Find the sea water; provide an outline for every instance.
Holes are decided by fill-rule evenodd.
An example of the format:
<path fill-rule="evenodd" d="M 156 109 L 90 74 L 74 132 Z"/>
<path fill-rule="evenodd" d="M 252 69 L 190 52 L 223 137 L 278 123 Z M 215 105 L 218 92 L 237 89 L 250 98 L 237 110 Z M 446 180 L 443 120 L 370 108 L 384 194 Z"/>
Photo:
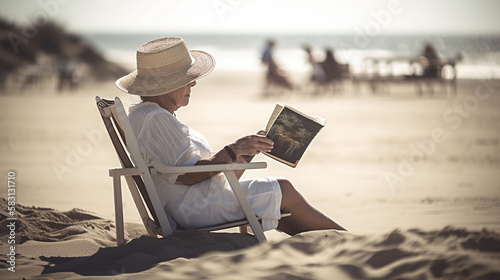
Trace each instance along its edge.
<path fill-rule="evenodd" d="M 324 59 L 325 47 L 334 49 L 336 58 L 339 62 L 349 64 L 351 71 L 356 74 L 366 72 L 366 63 L 368 58 L 383 58 L 400 57 L 415 58 L 421 55 L 425 42 L 433 45 L 443 60 L 454 59 L 460 54 L 463 58 L 457 65 L 457 78 L 479 78 L 483 79 L 500 78 L 500 35 L 389 35 L 359 38 L 353 35 L 307 34 L 278 34 L 274 35 L 242 34 L 169 34 L 111 34 L 101 33 L 99 34 L 83 34 L 88 41 L 99 49 L 110 59 L 130 68 L 135 68 L 135 52 L 140 45 L 151 40 L 167 36 L 180 36 L 185 40 L 189 48 L 207 51 L 216 57 L 217 69 L 231 70 L 260 71 L 264 69 L 260 60 L 262 50 L 267 40 L 272 38 L 276 43 L 274 52 L 275 58 L 281 67 L 287 71 L 302 72 L 310 71 L 310 67 L 302 47 L 308 45 L 312 47 L 315 58 L 320 61 Z M 411 74 L 408 66 L 396 64 L 393 70 L 397 75 Z"/>

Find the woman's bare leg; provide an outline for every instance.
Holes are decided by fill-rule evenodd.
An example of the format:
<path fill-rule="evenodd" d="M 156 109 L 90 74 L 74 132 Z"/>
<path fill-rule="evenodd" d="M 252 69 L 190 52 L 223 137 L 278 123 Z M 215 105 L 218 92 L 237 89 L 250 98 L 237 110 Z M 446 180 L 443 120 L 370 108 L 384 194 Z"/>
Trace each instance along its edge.
<path fill-rule="evenodd" d="M 282 218 L 279 222 L 278 229 L 290 235 L 294 235 L 298 233 L 307 231 L 329 229 L 344 230 L 346 229 L 336 223 L 319 211 L 310 205 L 305 199 L 294 187 L 290 181 L 283 179 L 279 179 L 278 181 L 280 185 L 282 193 L 281 211 L 292 213 L 290 217 Z"/>

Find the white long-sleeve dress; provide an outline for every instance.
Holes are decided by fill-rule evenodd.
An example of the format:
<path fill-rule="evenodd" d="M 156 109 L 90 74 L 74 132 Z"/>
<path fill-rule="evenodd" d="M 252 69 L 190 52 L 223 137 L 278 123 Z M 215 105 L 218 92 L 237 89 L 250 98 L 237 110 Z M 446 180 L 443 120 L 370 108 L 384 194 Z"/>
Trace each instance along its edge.
<path fill-rule="evenodd" d="M 134 132 L 137 137 L 140 150 L 147 164 L 150 165 L 154 162 L 160 162 L 167 165 L 176 166 L 192 166 L 201 159 L 206 159 L 212 156 L 208 142 L 204 136 L 181 122 L 169 112 L 153 102 L 143 102 L 130 107 L 129 119 Z M 190 186 L 185 185 L 177 181 L 178 174 L 158 174 L 152 176 L 160 199 L 163 203 L 165 211 L 179 224 L 185 228 L 196 228 L 228 222 L 244 218 L 244 214 L 230 186 L 223 174 L 219 174 L 197 184 Z M 262 219 L 263 230 L 275 229 L 278 224 L 282 196 L 279 184 L 275 178 L 268 177 L 252 180 L 245 180 L 239 181 L 256 215 Z"/>

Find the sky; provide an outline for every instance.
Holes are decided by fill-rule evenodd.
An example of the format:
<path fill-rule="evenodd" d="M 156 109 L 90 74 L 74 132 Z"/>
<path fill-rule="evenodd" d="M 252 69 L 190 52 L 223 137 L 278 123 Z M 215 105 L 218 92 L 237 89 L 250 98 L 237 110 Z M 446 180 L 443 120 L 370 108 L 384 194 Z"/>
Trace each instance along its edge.
<path fill-rule="evenodd" d="M 491 33 L 500 34 L 500 1 L 494 0 L 315 0 L 203 0 L 164 1 L 144 0 L 137 1 L 96 0 L 0 0 L 0 16 L 14 22 L 21 24 L 44 24 L 38 19 L 43 16 L 61 23 L 69 30 L 75 32 L 89 32 L 144 33 L 174 31 L 201 33 L 315 33 L 352 34 L 362 32 L 369 34 L 466 34 Z"/>

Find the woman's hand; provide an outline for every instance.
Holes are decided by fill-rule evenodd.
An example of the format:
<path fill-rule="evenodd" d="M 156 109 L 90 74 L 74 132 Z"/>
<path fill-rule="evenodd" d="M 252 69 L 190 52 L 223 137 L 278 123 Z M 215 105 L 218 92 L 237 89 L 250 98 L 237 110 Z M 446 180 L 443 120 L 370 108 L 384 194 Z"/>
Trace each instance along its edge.
<path fill-rule="evenodd" d="M 260 151 L 269 152 L 273 149 L 273 141 L 265 136 L 266 132 L 262 130 L 254 134 L 243 137 L 228 145 L 234 152 L 237 158 L 236 162 L 241 163 L 250 162 L 254 155 L 258 154 Z M 188 173 L 178 176 L 177 181 L 189 186 L 210 178 L 221 172 L 201 172 L 199 173 Z M 226 164 L 230 162 L 230 156 L 225 149 L 222 149 L 209 159 L 201 159 L 194 165 L 222 164 Z M 244 171 L 244 170 L 236 170 L 235 173 L 238 179 L 240 178 Z"/>
<path fill-rule="evenodd" d="M 233 150 L 237 157 L 242 156 L 253 156 L 261 152 L 261 151 L 265 152 L 269 152 L 272 150 L 274 142 L 270 139 L 265 136 L 266 132 L 262 130 L 252 135 L 245 136 L 237 140 L 233 143 L 228 146 Z"/>

